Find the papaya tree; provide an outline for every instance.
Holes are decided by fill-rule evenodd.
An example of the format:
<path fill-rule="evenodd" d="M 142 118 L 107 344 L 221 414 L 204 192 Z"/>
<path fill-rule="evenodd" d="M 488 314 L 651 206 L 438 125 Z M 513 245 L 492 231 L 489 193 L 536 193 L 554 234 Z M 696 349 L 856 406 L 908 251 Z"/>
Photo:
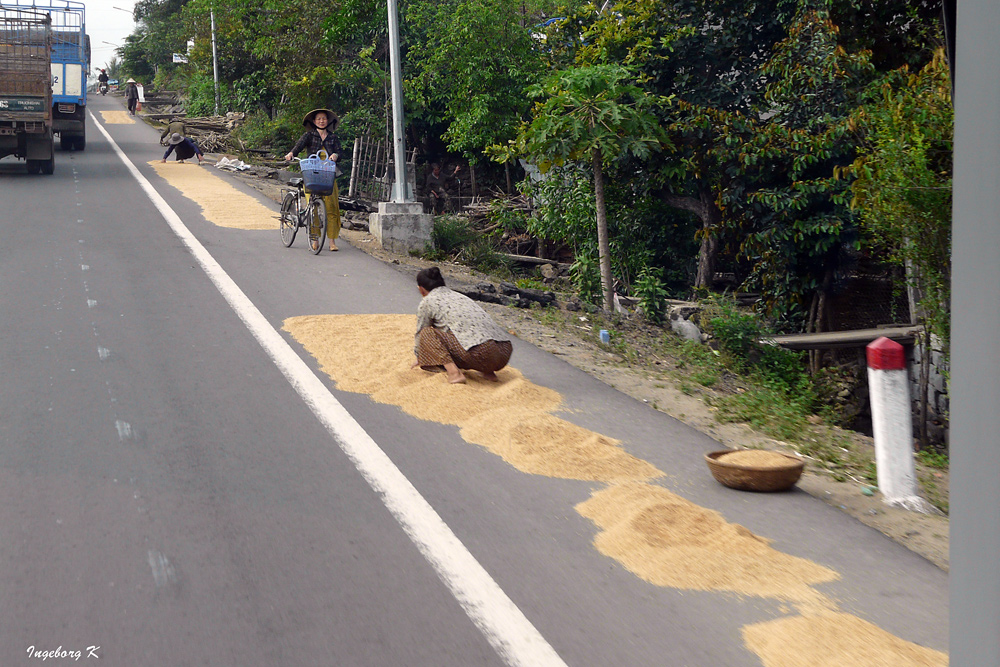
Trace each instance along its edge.
<path fill-rule="evenodd" d="M 543 174 L 553 166 L 575 165 L 592 170 L 601 279 L 604 309 L 614 309 L 613 290 L 604 185 L 604 166 L 624 154 L 644 158 L 667 145 L 667 137 L 653 112 L 654 106 L 666 104 L 669 100 L 648 95 L 634 84 L 634 75 L 621 65 L 594 65 L 570 68 L 550 75 L 544 82 L 529 89 L 529 95 L 536 101 L 532 111 L 532 120 L 521 125 L 517 137 L 506 145 L 492 147 L 491 154 L 497 160 L 523 157 L 537 164 Z"/>

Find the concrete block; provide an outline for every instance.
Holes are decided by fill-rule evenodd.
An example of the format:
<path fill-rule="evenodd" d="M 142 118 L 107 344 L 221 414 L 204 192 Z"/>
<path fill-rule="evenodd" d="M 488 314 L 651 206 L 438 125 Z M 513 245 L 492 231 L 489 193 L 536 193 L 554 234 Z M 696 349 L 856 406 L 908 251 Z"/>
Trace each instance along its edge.
<path fill-rule="evenodd" d="M 431 243 L 431 234 L 433 226 L 433 215 L 423 213 L 422 203 L 416 202 L 379 202 L 378 212 L 370 214 L 369 221 L 370 231 L 386 251 L 402 254 L 407 254 L 412 251 L 421 252 Z"/>

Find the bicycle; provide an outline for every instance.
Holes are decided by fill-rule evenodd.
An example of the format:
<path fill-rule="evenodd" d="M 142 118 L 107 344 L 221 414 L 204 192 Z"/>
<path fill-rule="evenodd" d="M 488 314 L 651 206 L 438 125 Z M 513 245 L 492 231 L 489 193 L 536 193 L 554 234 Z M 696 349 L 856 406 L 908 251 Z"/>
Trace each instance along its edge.
<path fill-rule="evenodd" d="M 289 187 L 283 189 L 280 218 L 280 236 L 285 247 L 292 247 L 299 227 L 307 227 L 311 251 L 317 255 L 322 251 L 326 237 L 327 225 L 326 209 L 322 196 L 306 192 L 304 178 L 294 178 L 289 180 Z M 303 199 L 307 199 L 307 203 L 303 206 Z"/>

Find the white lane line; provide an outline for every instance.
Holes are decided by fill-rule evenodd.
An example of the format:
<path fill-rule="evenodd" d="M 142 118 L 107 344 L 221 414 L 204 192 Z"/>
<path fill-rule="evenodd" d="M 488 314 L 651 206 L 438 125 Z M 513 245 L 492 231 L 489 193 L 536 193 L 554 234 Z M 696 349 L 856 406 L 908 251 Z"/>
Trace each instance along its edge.
<path fill-rule="evenodd" d="M 175 568 L 163 554 L 154 550 L 148 550 L 148 559 L 153 575 L 156 588 L 161 588 L 169 584 L 176 583 L 177 580 Z"/>
<path fill-rule="evenodd" d="M 188 249 L 239 317 L 377 494 L 421 553 L 434 568 L 468 615 L 501 657 L 510 665 L 529 667 L 566 666 L 562 659 L 451 530 L 411 483 L 339 402 L 246 296 L 127 157 L 90 110 L 97 127 L 177 236 Z"/>
<path fill-rule="evenodd" d="M 133 438 L 133 430 L 131 424 L 122 420 L 116 420 L 115 425 L 120 441 L 123 442 Z"/>

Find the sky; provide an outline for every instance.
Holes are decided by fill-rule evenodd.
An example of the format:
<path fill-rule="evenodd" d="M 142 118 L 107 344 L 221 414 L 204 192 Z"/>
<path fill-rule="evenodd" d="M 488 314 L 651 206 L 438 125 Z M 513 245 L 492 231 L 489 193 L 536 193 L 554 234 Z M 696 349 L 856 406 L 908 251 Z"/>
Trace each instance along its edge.
<path fill-rule="evenodd" d="M 126 37 L 134 31 L 135 24 L 131 16 L 135 0 L 84 0 L 87 31 L 91 38 L 92 64 L 92 71 L 102 67 L 115 56 L 115 49 L 123 44 Z M 31 0 L 18 0 L 19 2 L 27 4 Z M 47 0 L 37 0 L 40 5 Z"/>

